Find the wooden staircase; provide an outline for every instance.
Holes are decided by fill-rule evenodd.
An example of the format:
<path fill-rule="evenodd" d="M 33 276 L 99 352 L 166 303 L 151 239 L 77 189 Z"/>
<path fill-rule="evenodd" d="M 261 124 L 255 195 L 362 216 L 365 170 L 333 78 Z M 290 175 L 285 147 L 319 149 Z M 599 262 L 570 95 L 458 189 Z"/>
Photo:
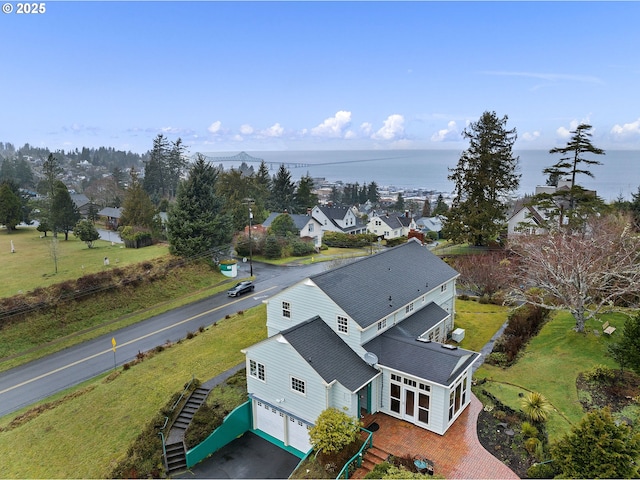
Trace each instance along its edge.
<path fill-rule="evenodd" d="M 381 463 L 387 460 L 390 455 L 390 453 L 383 450 L 377 447 L 373 446 L 366 450 L 364 455 L 362 461 L 361 467 L 355 471 L 351 478 L 357 479 L 361 479 L 365 477 L 376 465 Z"/>
<path fill-rule="evenodd" d="M 184 443 L 184 438 L 185 432 L 198 409 L 205 401 L 211 389 L 203 387 L 198 387 L 192 393 L 178 415 L 171 428 L 165 444 L 166 457 L 165 460 L 165 466 L 168 476 L 187 468 L 186 457 L 186 447 Z"/>

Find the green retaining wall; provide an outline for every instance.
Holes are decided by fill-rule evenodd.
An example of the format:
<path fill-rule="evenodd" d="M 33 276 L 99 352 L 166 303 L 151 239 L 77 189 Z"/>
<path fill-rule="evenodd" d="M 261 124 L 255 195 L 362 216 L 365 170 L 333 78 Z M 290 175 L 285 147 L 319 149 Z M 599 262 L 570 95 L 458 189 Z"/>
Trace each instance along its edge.
<path fill-rule="evenodd" d="M 235 409 L 226 416 L 221 426 L 219 427 L 201 443 L 195 447 L 186 452 L 186 457 L 187 467 L 190 468 L 246 432 L 252 429 L 252 418 L 251 401 L 247 401 Z"/>

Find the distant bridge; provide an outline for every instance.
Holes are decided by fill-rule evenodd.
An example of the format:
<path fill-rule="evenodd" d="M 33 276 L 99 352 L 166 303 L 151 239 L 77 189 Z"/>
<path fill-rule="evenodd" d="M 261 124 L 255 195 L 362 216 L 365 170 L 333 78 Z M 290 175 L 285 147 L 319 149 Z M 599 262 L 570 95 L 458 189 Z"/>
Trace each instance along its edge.
<path fill-rule="evenodd" d="M 202 153 L 202 154 L 208 162 L 215 164 L 228 162 L 235 163 L 241 163 L 243 162 L 248 164 L 253 163 L 259 164 L 263 162 L 269 166 L 272 171 L 274 165 L 278 167 L 283 164 L 289 169 L 294 168 L 307 168 L 311 165 L 303 163 L 296 163 L 272 161 L 266 161 L 260 158 L 254 157 L 243 151 L 236 155 L 223 157 L 217 157 Z"/>

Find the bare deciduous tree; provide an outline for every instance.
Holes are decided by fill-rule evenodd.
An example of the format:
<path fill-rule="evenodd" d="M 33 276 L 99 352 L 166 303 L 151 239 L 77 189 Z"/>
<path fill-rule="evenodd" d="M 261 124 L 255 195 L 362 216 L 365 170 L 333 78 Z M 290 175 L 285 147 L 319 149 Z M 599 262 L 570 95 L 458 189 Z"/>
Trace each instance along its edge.
<path fill-rule="evenodd" d="M 491 299 L 493 295 L 504 288 L 508 285 L 508 271 L 506 257 L 503 251 L 486 253 L 485 254 L 457 256 L 452 265 L 460 274 L 458 284 L 464 291 L 468 291 L 479 296 L 486 296 Z"/>
<path fill-rule="evenodd" d="M 584 332 L 585 322 L 602 312 L 616 309 L 616 301 L 624 297 L 636 296 L 640 290 L 640 239 L 633 230 L 629 217 L 622 215 L 611 215 L 604 217 L 594 217 L 589 220 L 584 230 L 579 232 L 560 231 L 543 235 L 518 235 L 510 241 L 510 248 L 514 254 L 512 264 L 513 285 L 507 300 L 520 301 L 555 310 L 568 309 L 576 319 L 575 331 Z"/>

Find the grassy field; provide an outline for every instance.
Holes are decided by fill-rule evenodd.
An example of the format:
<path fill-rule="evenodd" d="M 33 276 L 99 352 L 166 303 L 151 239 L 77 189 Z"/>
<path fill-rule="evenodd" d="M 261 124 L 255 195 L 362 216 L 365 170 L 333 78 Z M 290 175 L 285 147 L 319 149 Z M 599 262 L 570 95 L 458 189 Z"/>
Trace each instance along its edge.
<path fill-rule="evenodd" d="M 474 351 L 480 351 L 507 319 L 509 308 L 501 306 L 489 304 L 482 304 L 472 301 L 456 300 L 456 309 L 455 328 L 461 328 L 465 329 L 465 337 L 459 345 L 463 348 Z"/>
<path fill-rule="evenodd" d="M 0 419 L 0 470 L 2 478 L 106 478 L 118 459 L 125 455 L 128 447 L 143 427 L 174 393 L 182 390 L 184 384 L 194 376 L 204 381 L 242 362 L 244 357 L 240 350 L 266 337 L 265 306 L 261 305 L 241 315 L 222 320 L 190 340 L 186 340 L 121 373 L 109 382 L 109 376 L 102 376 L 86 383 L 74 390 L 80 392 L 75 398 L 69 398 L 54 408 L 44 412 L 18 427 L 6 429 L 19 412 Z M 48 401 L 64 397 L 63 393 Z"/>
<path fill-rule="evenodd" d="M 482 365 L 476 373 L 476 378 L 486 378 L 491 380 L 482 386 L 504 403 L 515 409 L 519 409 L 519 392 L 536 391 L 542 393 L 558 411 L 550 416 L 548 423 L 549 436 L 551 440 L 558 438 L 569 430 L 570 426 L 580 420 L 584 414 L 578 399 L 576 384 L 577 375 L 599 364 L 615 368 L 616 364 L 606 354 L 608 345 L 616 339 L 602 334 L 602 323 L 595 320 L 588 321 L 586 327 L 587 334 L 578 334 L 573 329 L 576 321 L 568 312 L 560 312 L 553 315 L 551 319 L 525 349 L 524 354 L 514 366 L 504 369 L 489 365 Z M 620 330 L 624 323 L 625 316 L 621 314 L 610 314 L 605 318 Z"/>
<path fill-rule="evenodd" d="M 89 249 L 85 243 L 77 239 L 71 233 L 67 242 L 62 234 L 58 237 L 57 248 L 58 273 L 55 273 L 55 265 L 51 252 L 52 238 L 50 234 L 45 238 L 40 238 L 41 233 L 31 227 L 20 228 L 8 235 L 5 230 L 0 231 L 0 263 L 3 275 L 0 284 L 0 298 L 28 292 L 38 287 L 44 287 L 70 279 L 75 279 L 85 274 L 144 261 L 167 254 L 169 249 L 165 243 L 139 249 L 128 249 L 121 245 L 99 240 L 94 243 L 94 248 Z M 110 266 L 104 267 L 104 257 L 109 257 Z M 11 242 L 13 242 L 15 253 L 11 253 Z M 114 238 L 118 235 L 114 232 Z"/>

